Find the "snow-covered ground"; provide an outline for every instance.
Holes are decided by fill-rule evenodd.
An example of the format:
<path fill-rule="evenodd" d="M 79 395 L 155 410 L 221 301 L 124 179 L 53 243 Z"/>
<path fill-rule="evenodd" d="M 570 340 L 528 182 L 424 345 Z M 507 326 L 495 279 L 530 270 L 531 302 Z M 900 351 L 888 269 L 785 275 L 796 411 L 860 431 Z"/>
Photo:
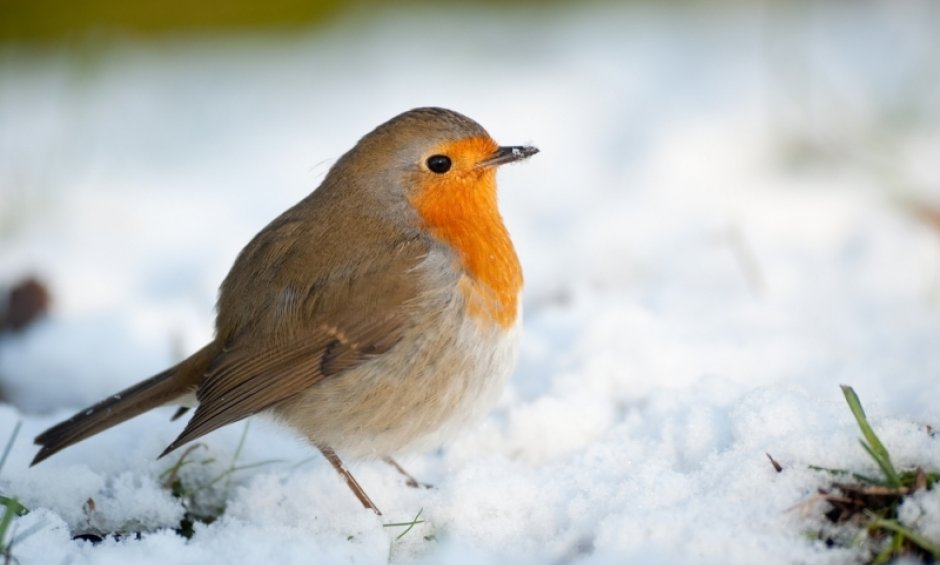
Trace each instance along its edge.
<path fill-rule="evenodd" d="M 479 12 L 388 14 L 305 34 L 129 43 L 103 50 L 0 50 L 0 282 L 33 272 L 49 283 L 55 300 L 50 315 L 27 332 L 0 340 L 0 444 L 20 420 L 22 430 L 0 474 L 0 493 L 18 498 L 31 512 L 16 521 L 13 554 L 21 563 L 460 563 L 849 562 L 859 549 L 828 549 L 813 537 L 825 521 L 815 491 L 830 479 L 809 464 L 876 474 L 837 384 L 853 384 L 897 465 L 940 468 L 940 442 L 924 426 L 940 427 L 940 233 L 908 212 L 912 203 L 940 206 L 940 17 L 930 2 L 811 4 L 800 10 L 743 3 L 729 11 L 643 7 L 544 14 Z M 182 428 L 169 408 L 150 413 L 29 468 L 35 434 L 74 411 L 163 368 L 210 339 L 215 291 L 239 249 L 268 221 L 315 187 L 333 160 L 377 124 L 411 106 L 448 106 L 479 120 L 502 144 L 535 143 L 542 153 L 500 173 L 501 206 L 526 270 L 525 331 L 518 369 L 496 411 L 441 451 L 402 458 L 407 469 L 436 488 L 415 490 L 379 461 L 351 465 L 385 517 L 364 511 L 322 457 L 288 431 L 253 419 L 235 465 L 274 461 L 225 476 L 246 427 L 242 422 L 209 435 L 180 472 L 198 508 L 226 507 L 218 522 L 197 525 L 190 541 L 174 533 L 185 510 L 160 476 L 179 458 L 154 459 Z M 909 526 L 940 542 L 940 492 L 935 489 L 904 505 Z M 97 544 L 72 538 L 86 532 L 125 532 Z M 411 530 L 387 524 L 411 521 L 421 511 L 422 522 Z M 776 474 L 765 452 L 784 465 Z"/>

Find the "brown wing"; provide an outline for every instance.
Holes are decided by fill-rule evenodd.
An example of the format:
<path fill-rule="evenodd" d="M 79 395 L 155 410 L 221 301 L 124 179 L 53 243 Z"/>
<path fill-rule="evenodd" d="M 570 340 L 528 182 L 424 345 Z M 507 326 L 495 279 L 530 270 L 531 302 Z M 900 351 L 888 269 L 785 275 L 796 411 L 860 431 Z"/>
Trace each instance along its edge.
<path fill-rule="evenodd" d="M 313 282 L 302 292 L 292 288 L 283 290 L 285 296 L 298 303 L 280 306 L 284 319 L 277 323 L 268 315 L 261 329 L 253 328 L 234 338 L 215 359 L 197 390 L 198 407 L 184 430 L 161 456 L 190 441 L 221 427 L 266 409 L 309 388 L 324 378 L 341 375 L 344 370 L 354 367 L 371 357 L 385 352 L 395 345 L 411 322 L 415 300 L 420 290 L 416 267 L 427 254 L 427 245 L 419 239 L 392 246 L 382 257 L 363 263 L 366 267 L 337 270 L 330 278 Z"/>

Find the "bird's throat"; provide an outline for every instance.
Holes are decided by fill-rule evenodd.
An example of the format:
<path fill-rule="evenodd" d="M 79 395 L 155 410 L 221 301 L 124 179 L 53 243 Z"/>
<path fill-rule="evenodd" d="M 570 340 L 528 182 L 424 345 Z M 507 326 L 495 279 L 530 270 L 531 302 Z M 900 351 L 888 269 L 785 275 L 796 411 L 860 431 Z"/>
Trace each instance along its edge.
<path fill-rule="evenodd" d="M 495 169 L 472 171 L 464 176 L 422 188 L 413 199 L 413 203 L 430 231 L 435 237 L 455 249 L 468 278 L 461 281 L 460 286 L 466 297 L 470 313 L 478 318 L 491 320 L 506 328 L 515 324 L 518 308 L 518 300 L 523 281 L 521 266 L 512 243 L 497 208 Z"/>

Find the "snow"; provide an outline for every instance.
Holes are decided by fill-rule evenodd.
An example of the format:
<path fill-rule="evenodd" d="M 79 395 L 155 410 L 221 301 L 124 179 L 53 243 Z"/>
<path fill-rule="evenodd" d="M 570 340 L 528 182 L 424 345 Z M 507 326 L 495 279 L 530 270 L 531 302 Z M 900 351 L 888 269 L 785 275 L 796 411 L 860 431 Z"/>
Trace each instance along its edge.
<path fill-rule="evenodd" d="M 790 7 L 752 3 L 724 11 L 640 5 L 543 14 L 472 12 L 458 14 L 459 30 L 434 13 L 385 14 L 303 34 L 118 44 L 114 49 L 83 53 L 3 48 L 0 63 L 0 282 L 34 272 L 50 284 L 55 308 L 30 331 L 0 340 L 0 386 L 10 403 L 0 408 L 0 431 L 24 425 L 0 474 L 0 490 L 32 510 L 15 522 L 13 555 L 22 563 L 487 563 L 844 562 L 858 559 L 858 549 L 829 548 L 809 535 L 823 527 L 822 503 L 812 497 L 829 479 L 809 464 L 877 475 L 837 385 L 852 384 L 898 467 L 940 468 L 940 441 L 924 427 L 940 428 L 940 234 L 907 211 L 910 202 L 940 206 L 937 19 L 926 4 Z M 178 456 L 154 459 L 181 429 L 169 408 L 146 414 L 29 468 L 35 434 L 77 410 L 162 369 L 210 339 L 215 291 L 239 249 L 269 220 L 315 187 L 332 161 L 372 127 L 405 109 L 430 104 L 449 106 L 478 120 L 504 145 L 536 144 L 541 153 L 500 173 L 500 203 L 526 272 L 525 329 L 518 369 L 495 411 L 441 451 L 402 457 L 403 466 L 434 489 L 413 489 L 381 462 L 348 462 L 384 516 L 367 513 L 316 451 L 276 424 L 252 419 L 239 453 L 242 422 L 210 434 L 179 471 L 185 485 L 204 485 L 187 504 L 196 509 L 226 508 L 214 524 L 198 524 L 190 541 L 174 533 L 185 509 L 163 484 Z M 940 505 L 936 489 L 903 503 L 901 521 L 937 542 Z M 118 531 L 95 545 L 72 536 Z M 423 521 L 399 539 L 403 526 L 420 512 Z M 226 475 L 226 468 L 268 462 Z M 766 453 L 785 467 L 776 474 Z"/>

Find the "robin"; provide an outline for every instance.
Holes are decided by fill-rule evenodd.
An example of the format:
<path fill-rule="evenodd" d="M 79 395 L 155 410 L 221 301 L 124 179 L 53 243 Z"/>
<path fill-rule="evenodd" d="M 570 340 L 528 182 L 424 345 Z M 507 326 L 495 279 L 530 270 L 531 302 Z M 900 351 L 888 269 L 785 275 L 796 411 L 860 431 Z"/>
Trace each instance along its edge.
<path fill-rule="evenodd" d="M 483 414 L 495 402 L 515 363 L 523 276 L 516 252 L 497 208 L 496 167 L 532 156 L 539 150 L 529 146 L 500 147 L 478 123 L 456 112 L 439 108 L 419 108 L 398 115 L 366 135 L 330 169 L 320 187 L 261 230 L 240 253 L 220 287 L 214 340 L 178 364 L 98 403 L 40 434 L 34 441 L 41 447 L 32 465 L 73 444 L 156 407 L 170 403 L 197 407 L 185 428 L 160 457 L 216 429 L 258 413 L 266 413 L 307 437 L 326 457 L 366 508 L 381 513 L 337 456 L 357 458 L 380 457 L 400 469 L 391 457 L 397 453 L 436 446 L 452 432 Z"/>

